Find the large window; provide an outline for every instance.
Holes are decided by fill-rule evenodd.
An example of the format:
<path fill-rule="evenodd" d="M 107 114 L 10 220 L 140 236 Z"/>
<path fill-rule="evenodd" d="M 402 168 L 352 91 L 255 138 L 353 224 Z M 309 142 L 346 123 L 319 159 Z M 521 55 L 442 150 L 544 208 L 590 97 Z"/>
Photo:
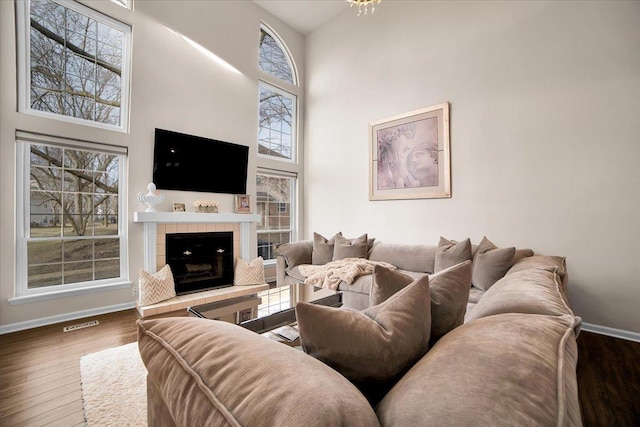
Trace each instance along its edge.
<path fill-rule="evenodd" d="M 20 73 L 20 111 L 66 120 L 127 131 L 129 65 L 131 30 L 129 26 L 101 14 L 78 3 L 66 0 L 17 0 L 19 53 L 22 59 Z"/>
<path fill-rule="evenodd" d="M 18 296 L 50 292 L 54 291 L 121 282 L 127 279 L 126 256 L 126 196 L 124 192 L 126 149 L 19 132 L 18 137 L 18 265 Z"/>
<path fill-rule="evenodd" d="M 294 198 L 295 181 L 294 177 L 277 176 L 258 173 L 256 185 L 257 189 L 257 211 L 261 216 L 261 222 L 257 225 L 258 248 L 258 255 L 267 260 L 275 258 L 275 246 L 292 241 L 292 235 L 294 230 L 293 211 L 291 202 Z"/>
<path fill-rule="evenodd" d="M 297 186 L 300 170 L 297 146 L 298 121 L 297 100 L 301 90 L 298 85 L 297 73 L 289 52 L 280 38 L 267 25 L 261 25 L 260 32 L 258 65 L 261 72 L 258 86 L 259 90 L 258 153 L 258 171 L 256 180 L 258 213 L 262 216 L 257 228 L 258 255 L 267 260 L 275 259 L 275 248 L 280 244 L 296 240 L 297 212 Z"/>

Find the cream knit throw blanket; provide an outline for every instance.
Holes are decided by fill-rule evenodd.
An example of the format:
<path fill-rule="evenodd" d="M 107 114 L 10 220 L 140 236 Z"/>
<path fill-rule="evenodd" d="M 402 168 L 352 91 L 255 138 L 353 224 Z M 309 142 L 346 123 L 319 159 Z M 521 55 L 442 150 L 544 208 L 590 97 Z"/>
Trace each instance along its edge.
<path fill-rule="evenodd" d="M 307 277 L 304 282 L 305 284 L 328 289 L 337 290 L 341 280 L 350 285 L 353 283 L 358 276 L 372 274 L 375 265 L 380 265 L 390 269 L 397 269 L 391 264 L 384 262 L 371 261 L 363 258 L 346 258 L 339 260 L 333 261 L 323 265 L 299 265 L 299 272 Z"/>

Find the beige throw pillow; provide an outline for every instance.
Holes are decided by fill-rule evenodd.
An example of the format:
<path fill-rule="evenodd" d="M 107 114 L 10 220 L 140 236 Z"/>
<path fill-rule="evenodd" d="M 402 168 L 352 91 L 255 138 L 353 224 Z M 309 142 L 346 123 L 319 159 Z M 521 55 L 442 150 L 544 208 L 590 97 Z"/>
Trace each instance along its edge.
<path fill-rule="evenodd" d="M 430 276 L 429 283 L 431 304 L 431 345 L 450 331 L 463 324 L 470 291 L 472 267 L 472 262 L 468 260 Z M 382 303 L 394 294 L 411 283 L 414 279 L 400 272 L 375 265 L 370 296 L 370 305 L 376 305 Z"/>
<path fill-rule="evenodd" d="M 150 273 L 142 269 L 139 270 L 139 277 L 140 297 L 139 302 L 141 306 L 147 306 L 176 297 L 173 275 L 169 265 L 167 263 L 162 269 L 155 273 Z"/>
<path fill-rule="evenodd" d="M 264 284 L 265 282 L 263 259 L 261 256 L 248 263 L 241 258 L 237 258 L 234 280 L 234 284 L 239 286 L 246 285 L 251 285 Z"/>
<path fill-rule="evenodd" d="M 460 242 L 450 241 L 441 236 L 437 246 L 434 265 L 434 272 L 438 272 L 467 260 L 472 260 L 472 246 L 469 238 L 466 239 Z"/>
<path fill-rule="evenodd" d="M 335 235 L 335 242 L 332 260 L 334 261 L 349 258 L 367 258 L 368 252 L 368 241 L 367 234 L 363 234 L 363 235 L 354 239 L 348 239 L 340 235 Z"/>
<path fill-rule="evenodd" d="M 514 256 L 516 251 L 515 247 L 503 248 L 498 248 L 484 236 L 476 251 L 473 260 L 472 282 L 474 286 L 482 290 L 486 291 L 495 283 L 503 277 L 513 264 Z"/>
<path fill-rule="evenodd" d="M 373 405 L 378 401 L 399 378 L 428 351 L 431 326 L 431 314 L 429 300 L 429 278 L 426 276 L 412 283 L 381 304 L 359 311 L 350 309 L 329 307 L 301 302 L 295 306 L 302 346 L 305 352 L 326 364 L 342 374 L 361 390 Z"/>
<path fill-rule="evenodd" d="M 312 264 L 315 265 L 323 265 L 327 263 L 332 261 L 333 257 L 335 240 L 337 236 L 342 236 L 341 232 L 336 233 L 334 236 L 328 239 L 323 236 L 319 234 L 314 232 L 313 237 Z"/>

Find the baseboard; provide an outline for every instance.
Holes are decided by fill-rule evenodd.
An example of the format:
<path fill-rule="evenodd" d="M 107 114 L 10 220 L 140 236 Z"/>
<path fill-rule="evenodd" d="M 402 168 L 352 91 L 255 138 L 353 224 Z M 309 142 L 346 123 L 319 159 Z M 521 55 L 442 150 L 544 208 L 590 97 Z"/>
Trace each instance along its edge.
<path fill-rule="evenodd" d="M 640 333 L 623 330 L 597 325 L 586 323 L 582 323 L 581 330 L 585 331 L 599 334 L 627 340 L 636 342 L 640 342 Z"/>
<path fill-rule="evenodd" d="M 85 310 L 37 319 L 0 326 L 0 335 L 53 324 L 60 323 L 72 320 L 110 313 L 135 308 L 135 303 L 132 302 L 127 303 Z"/>

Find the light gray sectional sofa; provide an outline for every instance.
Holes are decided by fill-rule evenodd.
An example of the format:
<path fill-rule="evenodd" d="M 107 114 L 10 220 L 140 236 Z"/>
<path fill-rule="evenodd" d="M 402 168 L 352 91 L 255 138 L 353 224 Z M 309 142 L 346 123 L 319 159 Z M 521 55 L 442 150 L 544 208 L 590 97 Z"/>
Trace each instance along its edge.
<path fill-rule="evenodd" d="M 138 345 L 148 372 L 148 418 L 150 426 L 379 426 L 437 425 L 442 426 L 578 426 L 582 425 L 576 377 L 577 351 L 576 338 L 582 321 L 572 313 L 566 298 L 567 275 L 563 257 L 535 255 L 514 259 L 515 251 L 486 250 L 486 242 L 480 244 L 470 260 L 448 266 L 462 254 L 468 257 L 467 245 L 441 241 L 437 247 L 381 244 L 371 249 L 370 256 L 397 264 L 399 271 L 377 266 L 369 279 L 370 285 L 347 290 L 366 307 L 363 311 L 299 303 L 296 309 L 304 353 L 230 323 L 194 318 L 170 318 L 138 321 Z M 465 314 L 472 276 L 481 287 L 495 279 L 507 263 L 508 271 L 489 286 Z M 488 254 L 492 261 L 487 265 L 478 254 Z M 287 272 L 284 281 L 294 280 Z M 434 345 L 433 335 L 441 335 Z M 482 268 L 471 265 L 479 260 Z M 438 269 L 435 275 L 424 275 Z"/>

